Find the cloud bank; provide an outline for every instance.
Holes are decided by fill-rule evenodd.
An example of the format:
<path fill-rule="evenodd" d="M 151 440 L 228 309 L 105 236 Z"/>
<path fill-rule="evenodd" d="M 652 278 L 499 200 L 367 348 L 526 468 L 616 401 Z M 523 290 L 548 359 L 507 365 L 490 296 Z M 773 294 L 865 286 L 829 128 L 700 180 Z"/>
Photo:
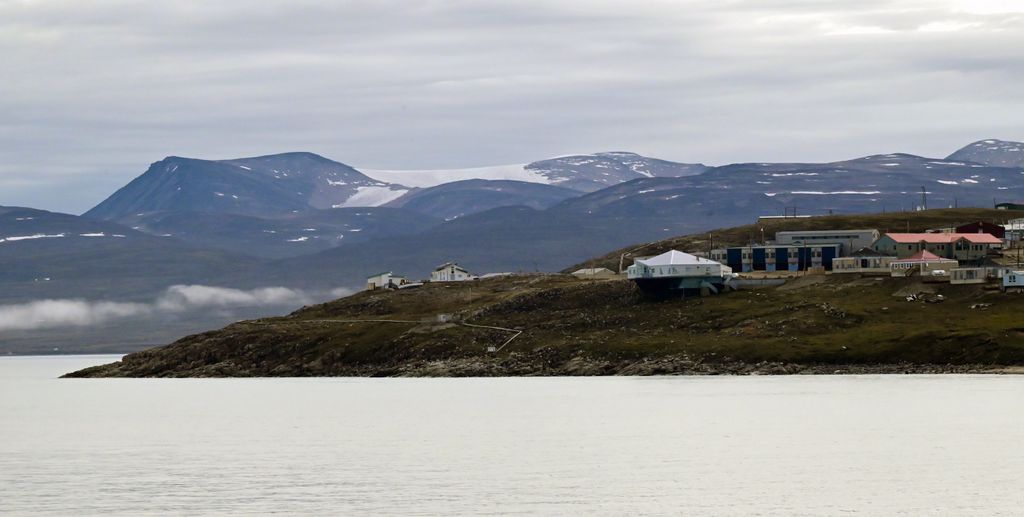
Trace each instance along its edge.
<path fill-rule="evenodd" d="M 245 290 L 199 285 L 176 285 L 171 287 L 150 303 L 140 303 L 67 299 L 40 300 L 16 305 L 0 305 L 0 332 L 16 330 L 33 330 L 64 327 L 84 327 L 101 325 L 119 319 L 167 314 L 185 314 L 194 310 L 246 307 L 297 307 L 325 299 L 341 297 L 352 292 L 345 289 L 336 289 L 328 293 L 311 293 L 283 287 L 273 287 Z"/>

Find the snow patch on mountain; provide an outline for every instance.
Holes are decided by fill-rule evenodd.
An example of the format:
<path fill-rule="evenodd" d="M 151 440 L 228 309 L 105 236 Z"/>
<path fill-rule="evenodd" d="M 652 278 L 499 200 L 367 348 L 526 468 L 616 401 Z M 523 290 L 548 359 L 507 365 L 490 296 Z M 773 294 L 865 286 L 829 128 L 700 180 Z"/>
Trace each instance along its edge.
<path fill-rule="evenodd" d="M 343 203 L 332 205 L 333 208 L 366 207 L 375 207 L 383 205 L 400 197 L 410 190 L 387 185 L 375 185 L 373 186 L 360 186 L 355 188 L 356 192 Z"/>
<path fill-rule="evenodd" d="M 511 180 L 537 183 L 550 184 L 549 180 L 541 174 L 526 169 L 524 164 L 515 164 L 484 167 L 457 169 L 388 170 L 376 169 L 357 169 L 362 173 L 376 180 L 388 183 L 395 183 L 411 187 L 424 188 L 436 186 L 446 183 L 474 179 L 499 180 Z"/>

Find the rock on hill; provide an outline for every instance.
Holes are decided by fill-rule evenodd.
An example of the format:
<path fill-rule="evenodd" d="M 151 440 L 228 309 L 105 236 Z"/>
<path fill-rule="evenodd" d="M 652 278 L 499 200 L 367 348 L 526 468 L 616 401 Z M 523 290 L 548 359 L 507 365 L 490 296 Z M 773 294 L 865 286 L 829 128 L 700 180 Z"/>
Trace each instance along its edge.
<path fill-rule="evenodd" d="M 266 217 L 313 209 L 344 207 L 378 206 L 404 194 L 408 188 L 375 180 L 348 166 L 311 153 L 297 152 L 258 157 L 218 161 L 170 157 L 155 163 L 144 173 L 85 214 L 94 219 L 116 220 L 142 213 L 173 210 L 178 211 L 237 214 Z"/>
<path fill-rule="evenodd" d="M 949 156 L 946 160 L 969 162 L 1000 167 L 1024 167 L 1024 143 L 1018 142 L 990 139 L 972 143 L 960 149 Z"/>

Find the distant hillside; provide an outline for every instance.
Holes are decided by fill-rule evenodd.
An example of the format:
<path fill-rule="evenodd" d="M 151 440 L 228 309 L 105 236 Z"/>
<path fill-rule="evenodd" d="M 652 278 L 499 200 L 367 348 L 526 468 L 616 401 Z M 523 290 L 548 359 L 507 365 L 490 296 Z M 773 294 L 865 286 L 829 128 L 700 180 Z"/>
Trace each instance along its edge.
<path fill-rule="evenodd" d="M 1024 217 L 1024 212 L 989 209 L 963 208 L 905 212 L 895 212 L 880 214 L 820 216 L 815 217 L 765 220 L 762 224 L 750 224 L 731 228 L 717 229 L 650 242 L 631 245 L 565 268 L 563 272 L 570 272 L 583 267 L 605 267 L 617 272 L 621 261 L 627 267 L 635 257 L 654 256 L 672 249 L 690 252 L 707 252 L 713 247 L 739 246 L 760 240 L 763 227 L 765 238 L 772 239 L 777 231 L 844 229 L 877 229 L 884 233 L 891 232 L 922 232 L 929 229 L 942 228 L 980 221 L 1003 224 L 1009 219 Z"/>
<path fill-rule="evenodd" d="M 1024 143 L 1018 142 L 990 139 L 975 142 L 964 147 L 950 155 L 947 160 L 970 162 L 1001 167 L 1024 167 Z"/>
<path fill-rule="evenodd" d="M 170 345 L 127 355 L 122 361 L 74 373 L 73 377 L 409 376 L 752 374 L 823 373 L 990 372 L 1024 364 L 1023 296 L 1006 295 L 974 285 L 924 285 L 913 279 L 861 278 L 855 276 L 806 276 L 779 288 L 733 292 L 700 299 L 646 300 L 628 280 L 584 281 L 565 275 L 532 275 L 471 282 L 429 284 L 418 289 L 366 292 L 298 311 L 288 316 L 236 323 L 221 330 L 186 337 Z M 908 301 L 903 293 L 922 293 L 921 299 Z M 438 321 L 438 314 L 448 314 L 452 321 Z M 492 354 L 487 347 L 504 347 Z"/>
<path fill-rule="evenodd" d="M 531 163 L 525 166 L 526 170 L 534 172 L 543 177 L 551 184 L 585 192 L 592 192 L 621 183 L 641 178 L 662 177 L 680 177 L 700 174 L 710 169 L 702 164 L 686 164 L 651 158 L 628 152 L 607 152 L 588 155 L 565 156 Z"/>
<path fill-rule="evenodd" d="M 442 219 L 452 219 L 500 207 L 515 206 L 524 206 L 536 209 L 544 209 L 564 200 L 581 195 L 581 192 L 549 185 L 507 180 L 463 180 L 444 184 L 434 187 L 414 190 L 384 206 L 399 207 Z"/>
<path fill-rule="evenodd" d="M 366 207 L 362 208 L 340 208 L 324 210 L 308 210 L 271 218 L 219 213 L 175 211 L 151 212 L 120 218 L 121 223 L 150 234 L 170 237 L 199 246 L 230 251 L 265 258 L 281 258 L 312 254 L 344 244 L 357 243 L 385 237 L 395 238 L 421 232 L 442 222 L 429 215 L 399 208 Z"/>
<path fill-rule="evenodd" d="M 152 236 L 112 223 L 77 216 L 23 208 L 1 207 L 0 212 L 0 287 L 0 304 L 50 298 L 78 298 L 131 300 L 147 299 L 168 286 L 178 283 L 222 283 L 235 281 L 246 270 L 256 271 L 261 262 L 243 255 L 191 246 L 171 238 Z"/>
<path fill-rule="evenodd" d="M 591 154 L 565 156 L 537 161 L 524 165 L 508 165 L 462 169 L 432 170 L 383 170 L 361 169 L 368 175 L 383 181 L 394 182 L 416 187 L 430 187 L 468 179 L 508 180 L 553 185 L 583 192 L 590 192 L 623 182 L 646 177 L 676 177 L 700 174 L 709 168 L 703 165 L 673 162 L 644 156 L 628 152 L 605 152 Z"/>
<path fill-rule="evenodd" d="M 593 256 L 603 250 L 624 245 L 639 239 L 651 239 L 692 232 L 697 229 L 692 222 L 660 218 L 633 218 L 626 220 L 590 216 L 558 215 L 525 207 L 503 207 L 451 220 L 419 233 L 398 238 L 385 238 L 354 244 L 345 244 L 319 253 L 277 261 L 258 273 L 260 277 L 276 279 L 286 285 L 314 286 L 328 278 L 354 286 L 361 285 L 368 275 L 387 270 L 414 278 L 427 278 L 434 267 L 448 261 L 456 261 L 475 273 L 511 271 L 556 271 L 568 264 Z"/>
<path fill-rule="evenodd" d="M 170 157 L 155 163 L 144 173 L 84 215 L 91 218 L 107 220 L 118 220 L 141 213 L 175 211 L 236 214 L 263 217 L 277 216 L 312 209 L 328 209 L 334 207 L 378 206 L 407 192 L 408 188 L 371 179 L 353 168 L 311 153 L 286 153 L 259 157 L 217 161 Z"/>
<path fill-rule="evenodd" d="M 714 221 L 717 226 L 729 226 L 753 220 L 762 215 L 781 215 L 789 211 L 812 215 L 869 213 L 883 210 L 890 211 L 913 210 L 925 201 L 930 209 L 959 206 L 992 207 L 995 200 L 1024 198 L 1024 169 L 999 167 L 932 159 L 903 154 L 888 154 L 823 164 L 736 164 L 714 168 L 700 175 L 678 178 L 653 178 L 630 181 L 564 202 L 552 209 L 557 212 L 612 217 L 660 216 L 699 221 Z M 921 198 L 922 186 L 926 192 L 926 201 Z"/>

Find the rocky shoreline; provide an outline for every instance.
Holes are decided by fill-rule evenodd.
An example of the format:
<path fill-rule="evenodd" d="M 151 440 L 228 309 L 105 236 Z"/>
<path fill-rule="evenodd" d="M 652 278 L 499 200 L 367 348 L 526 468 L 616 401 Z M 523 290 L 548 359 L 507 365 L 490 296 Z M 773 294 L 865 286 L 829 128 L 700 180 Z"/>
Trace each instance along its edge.
<path fill-rule="evenodd" d="M 418 360 L 395 364 L 357 365 L 278 365 L 270 370 L 254 370 L 223 362 L 194 368 L 156 371 L 132 360 L 94 367 L 68 374 L 63 377 L 182 377 L 205 378 L 242 377 L 518 377 L 545 376 L 650 376 L 669 375 L 692 376 L 802 375 L 937 374 L 1024 374 L 1023 366 L 972 364 L 799 364 L 795 363 L 727 361 L 716 362 L 696 361 L 686 356 L 674 355 L 634 360 L 607 359 L 579 355 L 565 361 L 552 361 L 539 354 L 513 353 L 501 358 L 490 357 Z"/>

